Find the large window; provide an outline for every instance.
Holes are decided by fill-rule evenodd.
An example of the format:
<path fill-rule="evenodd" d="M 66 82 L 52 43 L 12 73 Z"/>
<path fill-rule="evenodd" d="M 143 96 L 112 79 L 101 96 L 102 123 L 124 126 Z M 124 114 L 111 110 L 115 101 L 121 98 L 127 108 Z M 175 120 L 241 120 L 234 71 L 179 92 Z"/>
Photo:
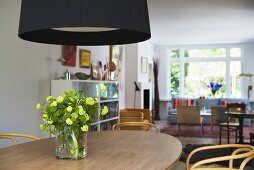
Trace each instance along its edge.
<path fill-rule="evenodd" d="M 228 48 L 223 48 L 206 48 L 184 49 L 175 49 L 170 52 L 170 89 L 172 97 L 198 97 L 203 95 L 207 97 L 211 96 L 211 91 L 207 86 L 212 82 L 217 82 L 223 84 L 222 88 L 216 93 L 216 97 L 241 97 L 240 84 L 240 79 L 239 75 L 242 70 L 242 60 L 241 49 L 240 47 Z"/>

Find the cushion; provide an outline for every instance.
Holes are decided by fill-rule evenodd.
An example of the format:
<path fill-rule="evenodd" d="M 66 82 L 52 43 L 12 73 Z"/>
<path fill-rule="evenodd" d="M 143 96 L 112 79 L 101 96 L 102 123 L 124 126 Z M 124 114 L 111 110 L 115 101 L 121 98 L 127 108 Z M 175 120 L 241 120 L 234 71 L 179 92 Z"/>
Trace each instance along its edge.
<path fill-rule="evenodd" d="M 174 98 L 173 101 L 173 109 L 174 109 L 178 106 L 194 106 L 194 99 L 182 99 Z"/>

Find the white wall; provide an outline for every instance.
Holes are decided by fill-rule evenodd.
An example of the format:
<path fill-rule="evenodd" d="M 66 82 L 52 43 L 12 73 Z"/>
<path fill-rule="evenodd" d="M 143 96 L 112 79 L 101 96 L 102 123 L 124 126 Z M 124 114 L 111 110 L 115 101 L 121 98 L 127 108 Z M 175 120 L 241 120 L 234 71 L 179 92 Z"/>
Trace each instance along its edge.
<path fill-rule="evenodd" d="M 50 79 L 54 77 L 57 69 L 54 64 L 54 58 L 50 57 L 48 51 L 48 45 L 45 45 L 23 41 L 17 37 L 18 30 L 20 7 L 20 0 L 1 0 L 0 3 L 0 56 L 1 60 L 0 65 L 0 78 L 1 76 L 0 85 L 0 132 L 10 132 L 25 133 L 41 137 L 47 136 L 38 128 L 41 118 L 36 109 L 35 106 L 38 101 L 45 98 L 50 93 Z M 1 139 L 0 146 L 4 145 Z"/>
<path fill-rule="evenodd" d="M 147 69 L 147 73 L 142 73 L 141 70 L 141 57 L 144 57 L 148 59 L 148 64 L 152 63 L 153 51 L 153 45 L 148 41 L 146 41 L 141 43 L 129 45 L 126 46 L 126 54 L 125 69 L 126 73 L 125 92 L 125 98 L 126 108 L 133 108 L 134 106 L 134 96 L 135 90 L 134 81 L 138 83 L 138 85 L 141 90 L 136 92 L 136 105 L 135 103 L 136 108 L 143 108 L 143 90 L 146 89 L 150 89 L 150 109 L 152 109 L 152 82 L 148 82 L 148 67 Z"/>
<path fill-rule="evenodd" d="M 19 0 L 0 0 L 0 59 L 1 57 L 0 67 L 0 132 L 13 132 L 29 134 L 43 138 L 50 136 L 47 134 L 42 132 L 39 128 L 42 118 L 40 114 L 35 107 L 38 102 L 42 102 L 50 93 L 50 80 L 61 76 L 66 69 L 73 73 L 80 71 L 90 74 L 90 69 L 79 68 L 79 50 L 77 50 L 76 67 L 70 67 L 62 66 L 57 60 L 61 55 L 61 50 L 60 46 L 54 45 L 47 45 L 25 41 L 18 38 L 18 30 L 21 1 Z M 109 46 L 101 46 L 99 47 L 80 47 L 91 51 L 92 55 L 92 62 L 99 60 L 104 63 L 109 60 Z M 125 98 L 124 83 L 121 87 L 120 96 L 120 108 L 125 108 Z M 0 148 L 8 145 L 11 142 L 0 140 Z M 124 82 L 125 67 L 123 62 L 123 84 Z"/>

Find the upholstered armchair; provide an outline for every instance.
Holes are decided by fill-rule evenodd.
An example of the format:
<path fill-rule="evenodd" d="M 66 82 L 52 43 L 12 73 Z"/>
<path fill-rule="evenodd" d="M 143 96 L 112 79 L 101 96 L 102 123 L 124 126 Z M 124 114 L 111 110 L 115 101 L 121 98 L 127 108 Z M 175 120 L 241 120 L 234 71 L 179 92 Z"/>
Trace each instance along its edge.
<path fill-rule="evenodd" d="M 202 132 L 203 130 L 203 126 L 202 122 L 203 118 L 200 115 L 200 107 L 198 106 L 177 106 L 176 110 L 177 112 L 177 122 L 179 131 L 181 130 L 180 125 L 183 124 L 200 124 L 201 126 Z"/>

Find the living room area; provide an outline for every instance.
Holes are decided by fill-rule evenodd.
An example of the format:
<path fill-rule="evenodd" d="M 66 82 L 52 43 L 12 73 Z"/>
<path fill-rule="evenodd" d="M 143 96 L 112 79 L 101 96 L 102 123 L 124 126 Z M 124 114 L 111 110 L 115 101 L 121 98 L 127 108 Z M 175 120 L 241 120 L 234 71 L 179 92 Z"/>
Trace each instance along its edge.
<path fill-rule="evenodd" d="M 83 45 L 59 45 L 37 43 L 22 40 L 18 37 L 21 6 L 21 0 L 0 0 L 0 52 L 1 56 L 0 69 L 1 74 L 0 93 L 0 138 L 2 133 L 10 133 L 27 134 L 37 137 L 41 143 L 37 145 L 21 139 L 19 145 L 14 146 L 12 141 L 0 139 L 0 168 L 13 167 L 23 169 L 39 165 L 45 169 L 58 169 L 61 163 L 61 168 L 72 169 L 88 168 L 84 165 L 90 165 L 99 169 L 114 167 L 118 169 L 164 169 L 181 170 L 186 169 L 187 158 L 192 151 L 203 146 L 208 147 L 212 145 L 221 146 L 229 144 L 251 144 L 251 138 L 254 143 L 254 95 L 253 91 L 254 61 L 254 0 L 226 0 L 214 1 L 192 0 L 147 0 L 152 38 L 143 42 L 121 45 L 103 45 L 99 46 Z M 78 92 L 82 92 L 85 97 L 94 99 L 88 102 L 97 104 L 95 121 L 90 123 L 89 128 L 82 124 L 78 131 L 87 131 L 88 154 L 86 158 L 76 161 L 57 160 L 54 154 L 55 141 L 51 140 L 54 135 L 47 133 L 53 123 L 58 121 L 57 117 L 50 118 L 49 114 L 54 112 L 59 116 L 61 108 L 64 113 L 64 126 L 70 126 L 75 125 L 75 121 L 85 122 L 91 119 L 85 113 L 86 106 L 68 107 L 63 106 L 66 96 L 72 96 L 66 103 L 70 103 L 79 98 L 69 89 L 74 89 Z M 131 132 L 118 132 L 113 125 L 126 122 L 144 122 L 145 126 L 135 133 Z M 221 157 L 221 153 L 232 153 L 228 148 L 220 152 L 199 154 L 190 161 L 190 165 L 199 161 L 207 155 Z M 233 122 L 227 122 L 232 112 L 237 113 L 246 113 L 248 117 L 232 117 Z M 155 124 L 155 132 L 160 131 L 159 135 L 155 133 L 146 134 L 138 131 L 150 129 Z M 16 159 L 10 155 L 21 151 L 17 165 L 10 160 Z M 208 167 L 225 167 L 225 162 L 209 165 Z M 244 169 L 253 169 L 254 165 L 252 159 Z M 236 110 L 227 109 L 232 104 L 236 104 Z M 33 164 L 32 158 L 37 156 L 38 164 Z M 30 157 L 24 155 L 23 149 L 33 150 L 27 152 Z M 31 164 L 26 165 L 25 158 L 31 159 Z M 237 123 L 237 126 L 229 127 L 229 123 Z M 41 164 L 45 159 L 47 163 Z M 241 165 L 242 161 L 235 164 Z M 250 147 L 244 149 L 250 151 Z"/>

